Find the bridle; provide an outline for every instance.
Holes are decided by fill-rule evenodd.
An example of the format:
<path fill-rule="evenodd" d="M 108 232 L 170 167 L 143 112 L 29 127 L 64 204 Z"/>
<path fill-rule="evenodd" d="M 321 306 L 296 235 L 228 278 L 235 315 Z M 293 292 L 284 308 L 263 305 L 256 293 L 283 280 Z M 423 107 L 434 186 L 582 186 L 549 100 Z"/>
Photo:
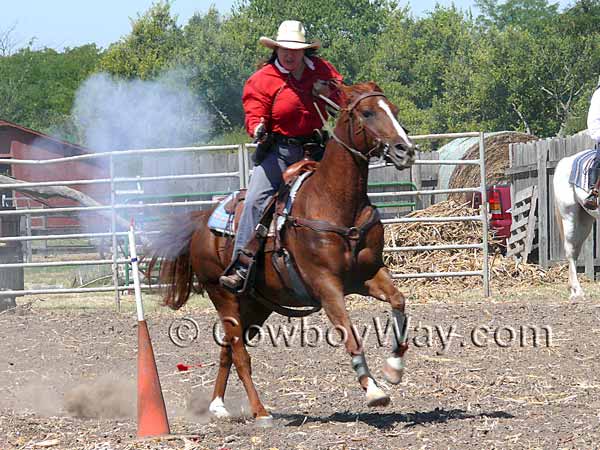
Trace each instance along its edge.
<path fill-rule="evenodd" d="M 379 97 L 388 98 L 381 92 L 369 92 L 361 94 L 357 97 L 346 108 L 341 108 L 329 99 L 323 96 L 319 96 L 332 106 L 342 112 L 347 112 L 349 122 L 348 137 L 350 145 L 345 142 L 336 135 L 333 129 L 327 125 L 328 131 L 332 138 L 353 155 L 363 160 L 368 162 L 375 152 L 383 148 L 383 158 L 387 153 L 387 145 L 382 142 L 379 138 L 375 138 L 375 145 L 365 153 L 358 151 L 355 147 L 354 136 L 363 133 L 363 137 L 365 144 L 367 141 L 367 130 L 374 136 L 374 131 L 364 121 L 359 115 L 354 116 L 354 111 L 361 101 L 367 98 L 374 97 Z M 354 130 L 354 117 L 358 118 L 359 124 L 358 129 Z M 322 119 L 324 124 L 327 124 L 316 104 L 314 105 Z"/>

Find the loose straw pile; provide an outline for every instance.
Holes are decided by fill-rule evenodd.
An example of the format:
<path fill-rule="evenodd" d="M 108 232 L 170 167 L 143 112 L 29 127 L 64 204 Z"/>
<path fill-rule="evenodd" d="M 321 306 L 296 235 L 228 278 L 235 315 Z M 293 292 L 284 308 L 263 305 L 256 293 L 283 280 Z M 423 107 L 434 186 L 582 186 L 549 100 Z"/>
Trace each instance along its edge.
<path fill-rule="evenodd" d="M 482 224 L 478 220 L 465 222 L 428 223 L 403 223 L 386 227 L 385 238 L 386 247 L 395 247 L 482 243 Z M 392 271 L 399 273 L 447 272 L 477 271 L 482 269 L 482 251 L 478 249 L 453 249 L 451 250 L 416 251 L 385 253 L 385 262 Z M 499 241 L 490 229 L 490 254 L 489 259 L 492 287 L 523 287 L 547 283 L 562 282 L 566 280 L 566 268 L 562 266 L 546 270 L 534 264 L 521 263 L 514 259 L 501 256 Z M 479 288 L 482 286 L 482 277 L 441 277 L 398 280 L 399 286 L 404 289 L 408 288 L 413 293 L 420 297 L 445 297 L 451 291 Z M 470 203 L 459 204 L 451 199 L 434 205 L 426 209 L 411 213 L 406 217 L 440 217 L 477 215 L 478 211 L 469 207 Z"/>

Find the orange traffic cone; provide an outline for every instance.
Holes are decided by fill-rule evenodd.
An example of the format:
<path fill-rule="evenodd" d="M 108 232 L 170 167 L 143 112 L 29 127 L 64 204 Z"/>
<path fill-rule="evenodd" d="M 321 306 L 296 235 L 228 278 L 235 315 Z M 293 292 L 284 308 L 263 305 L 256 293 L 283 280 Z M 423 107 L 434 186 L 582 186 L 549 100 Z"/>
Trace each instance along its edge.
<path fill-rule="evenodd" d="M 137 436 L 142 438 L 146 437 L 170 434 L 170 430 L 163 396 L 147 324 L 145 320 L 138 320 L 138 372 L 137 376 L 138 394 L 137 402 L 138 418 L 138 425 Z"/>

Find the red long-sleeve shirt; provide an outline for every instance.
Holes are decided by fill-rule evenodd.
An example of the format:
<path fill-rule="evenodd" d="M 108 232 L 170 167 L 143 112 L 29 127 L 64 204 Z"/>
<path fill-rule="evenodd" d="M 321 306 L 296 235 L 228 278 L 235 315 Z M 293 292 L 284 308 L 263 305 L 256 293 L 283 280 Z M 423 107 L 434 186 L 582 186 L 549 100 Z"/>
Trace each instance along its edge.
<path fill-rule="evenodd" d="M 248 133 L 252 137 L 256 126 L 260 123 L 261 117 L 265 119 L 266 129 L 271 132 L 278 133 L 287 136 L 306 136 L 311 134 L 313 130 L 322 128 L 323 124 L 313 104 L 316 101 L 324 116 L 327 117 L 324 102 L 312 95 L 313 84 L 318 80 L 325 80 L 334 79 L 342 81 L 342 77 L 334 67 L 327 61 L 317 57 L 305 58 L 306 66 L 299 81 L 289 73 L 277 62 L 263 66 L 248 79 L 244 87 L 242 99 L 245 115 L 245 126 Z M 334 93 L 332 100 L 337 102 L 337 97 Z"/>

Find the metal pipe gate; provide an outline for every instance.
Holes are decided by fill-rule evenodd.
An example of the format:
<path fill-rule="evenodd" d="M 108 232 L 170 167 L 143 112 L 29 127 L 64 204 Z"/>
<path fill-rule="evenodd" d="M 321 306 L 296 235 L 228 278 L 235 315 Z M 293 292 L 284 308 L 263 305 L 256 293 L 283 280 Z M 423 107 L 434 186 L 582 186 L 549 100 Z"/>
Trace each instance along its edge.
<path fill-rule="evenodd" d="M 117 212 L 157 207 L 175 207 L 206 206 L 216 204 L 214 200 L 205 200 L 178 202 L 160 202 L 141 204 L 120 204 L 115 200 L 119 185 L 126 183 L 187 180 L 213 178 L 238 178 L 240 188 L 246 188 L 250 174 L 249 150 L 257 147 L 252 144 L 236 145 L 130 150 L 84 155 L 48 160 L 0 160 L 0 164 L 46 165 L 95 158 L 108 158 L 110 166 L 110 177 L 104 179 L 38 182 L 34 183 L 19 183 L 3 185 L 3 189 L 25 187 L 62 186 L 92 184 L 106 184 L 110 186 L 111 205 L 104 206 L 27 209 L 0 211 L 0 216 L 33 214 L 45 215 L 69 212 L 109 212 L 111 225 L 109 232 L 15 237 L 0 237 L 0 243 L 26 242 L 39 240 L 86 239 L 94 239 L 110 237 L 112 241 L 112 259 L 96 260 L 45 262 L 41 263 L 18 263 L 0 264 L 0 269 L 36 267 L 100 265 L 109 263 L 112 268 L 113 287 L 42 289 L 17 290 L 13 289 L 0 290 L 0 297 L 8 297 L 25 295 L 100 292 L 114 292 L 115 302 L 120 309 L 120 292 L 132 290 L 133 284 L 119 285 L 118 267 L 129 263 L 129 258 L 118 258 L 118 239 L 127 236 L 127 231 L 117 231 Z M 388 247 L 383 250 L 388 252 L 407 251 L 422 251 L 471 248 L 482 250 L 482 271 L 402 274 L 393 274 L 395 279 L 408 278 L 472 276 L 479 276 L 483 278 L 484 293 L 486 297 L 490 295 L 488 257 L 488 233 L 485 171 L 484 134 L 476 132 L 412 136 L 412 140 L 428 140 L 479 136 L 480 158 L 476 160 L 441 161 L 437 160 L 417 160 L 414 164 L 464 164 L 480 166 L 481 184 L 479 188 L 471 188 L 436 190 L 424 190 L 376 193 L 369 194 L 370 197 L 410 196 L 460 192 L 481 192 L 482 204 L 479 215 L 467 217 L 440 217 L 384 219 L 383 224 L 422 222 L 481 221 L 483 226 L 482 242 L 477 244 L 465 244 L 412 247 Z M 230 172 L 162 176 L 120 177 L 115 176 L 116 159 L 124 156 L 166 153 L 211 152 L 209 151 L 235 150 L 238 154 L 238 170 Z M 385 167 L 385 163 L 370 165 L 370 170 Z"/>

